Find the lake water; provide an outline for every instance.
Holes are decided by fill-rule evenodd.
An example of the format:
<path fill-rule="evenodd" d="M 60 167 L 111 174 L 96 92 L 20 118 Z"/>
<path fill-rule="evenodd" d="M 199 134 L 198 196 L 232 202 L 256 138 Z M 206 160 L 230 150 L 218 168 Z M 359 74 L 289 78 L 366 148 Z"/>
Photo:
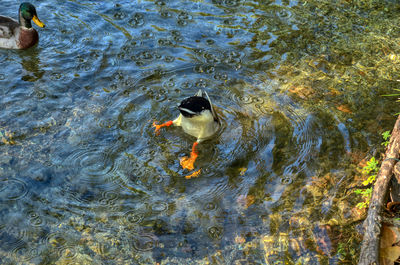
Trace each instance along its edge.
<path fill-rule="evenodd" d="M 26 51 L 0 50 L 0 264 L 356 264 L 361 240 L 361 218 L 355 207 L 360 200 L 348 187 L 358 178 L 357 163 L 382 151 L 381 133 L 392 128 L 399 108 L 394 97 L 381 97 L 398 88 L 400 63 L 399 48 L 398 5 L 393 1 L 257 1 L 231 0 L 87 1 L 83 0 L 53 1 L 32 1 L 46 28 L 38 29 L 40 40 L 38 45 Z M 157 136 L 151 123 L 171 120 L 179 114 L 177 106 L 181 100 L 196 93 L 199 88 L 207 91 L 221 116 L 223 127 L 216 137 L 199 145 L 195 170 L 202 169 L 198 177 L 184 178 L 192 173 L 181 168 L 178 159 L 189 154 L 195 139 L 178 128 L 166 128 Z M 1 0 L 0 14 L 17 18 L 17 1 Z"/>

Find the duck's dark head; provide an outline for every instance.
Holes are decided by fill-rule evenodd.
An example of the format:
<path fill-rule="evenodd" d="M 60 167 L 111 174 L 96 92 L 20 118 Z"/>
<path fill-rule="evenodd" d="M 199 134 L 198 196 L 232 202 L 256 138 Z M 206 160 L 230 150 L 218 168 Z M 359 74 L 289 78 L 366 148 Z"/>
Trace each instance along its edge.
<path fill-rule="evenodd" d="M 25 2 L 21 4 L 19 10 L 19 21 L 20 25 L 26 27 L 26 28 L 30 28 L 32 27 L 31 20 L 32 20 L 40 27 L 45 27 L 44 23 L 43 23 L 38 19 L 37 14 L 35 7 L 31 4 L 27 2 Z"/>
<path fill-rule="evenodd" d="M 179 110 L 181 114 L 185 117 L 190 118 L 194 116 L 199 115 L 205 110 L 210 110 L 211 112 L 211 105 L 209 101 L 206 98 L 198 96 L 193 96 L 183 100 L 178 107 Z"/>

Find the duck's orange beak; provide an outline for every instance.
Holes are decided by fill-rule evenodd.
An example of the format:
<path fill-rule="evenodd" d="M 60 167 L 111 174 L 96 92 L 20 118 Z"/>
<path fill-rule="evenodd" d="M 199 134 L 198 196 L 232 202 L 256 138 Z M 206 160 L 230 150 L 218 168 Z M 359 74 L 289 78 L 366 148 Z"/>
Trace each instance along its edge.
<path fill-rule="evenodd" d="M 39 20 L 37 16 L 33 16 L 32 21 L 33 19 L 34 23 L 40 27 L 43 27 L 41 28 L 45 27 L 45 24 Z"/>

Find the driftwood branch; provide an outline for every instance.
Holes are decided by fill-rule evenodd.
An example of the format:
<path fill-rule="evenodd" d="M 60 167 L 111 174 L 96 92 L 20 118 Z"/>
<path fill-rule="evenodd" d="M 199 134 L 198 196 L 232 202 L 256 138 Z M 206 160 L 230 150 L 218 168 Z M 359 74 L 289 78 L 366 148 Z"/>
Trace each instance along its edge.
<path fill-rule="evenodd" d="M 386 201 L 387 197 L 386 197 L 394 166 L 398 160 L 400 147 L 400 114 L 396 122 L 386 151 L 385 156 L 377 176 L 372 195 L 367 217 L 364 223 L 364 235 L 359 262 L 358 265 L 379 265 L 379 254 L 380 238 L 382 218 L 381 214 L 382 212 L 383 206 Z"/>

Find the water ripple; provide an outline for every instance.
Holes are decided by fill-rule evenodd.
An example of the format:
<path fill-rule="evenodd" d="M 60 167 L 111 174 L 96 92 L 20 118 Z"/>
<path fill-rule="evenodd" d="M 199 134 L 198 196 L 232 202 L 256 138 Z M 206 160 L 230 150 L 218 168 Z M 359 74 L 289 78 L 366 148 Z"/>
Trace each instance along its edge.
<path fill-rule="evenodd" d="M 30 247 L 29 244 L 25 243 L 21 243 L 12 250 L 13 255 L 16 261 L 24 261 L 26 262 L 31 260 L 41 255 L 41 251 L 36 247 Z"/>
<path fill-rule="evenodd" d="M 154 235 L 150 234 L 142 234 L 140 235 L 136 235 L 133 240 L 133 246 L 137 251 L 146 252 L 144 251 L 149 251 L 156 247 L 158 245 L 158 241 L 156 237 Z"/>
<path fill-rule="evenodd" d="M 209 202 L 205 204 L 203 208 L 204 210 L 208 211 L 212 211 L 216 209 L 217 207 L 217 205 L 213 202 Z"/>
<path fill-rule="evenodd" d="M 145 22 L 144 15 L 140 13 L 136 13 L 132 15 L 131 18 L 128 23 L 131 26 L 135 28 L 141 27 L 145 25 Z"/>
<path fill-rule="evenodd" d="M 104 206 L 107 206 L 110 210 L 110 206 L 111 207 L 115 205 L 117 200 L 118 200 L 118 194 L 109 191 L 105 191 L 104 193 L 103 191 L 101 198 L 99 199 L 99 203 Z"/>
<path fill-rule="evenodd" d="M 299 56 L 291 56 L 289 40 L 295 38 L 301 42 L 305 40 L 296 25 L 303 25 L 300 12 L 291 13 L 297 2 L 271 5 L 238 0 L 184 1 L 86 1 L 70 0 L 54 6 L 48 1 L 36 1 L 39 15 L 50 26 L 39 31 L 41 43 L 25 52 L 4 51 L 0 55 L 3 104 L 0 124 L 17 132 L 16 144 L 0 144 L 1 151 L 11 158 L 0 158 L 0 212 L 2 216 L 0 226 L 1 259 L 12 252 L 15 263 L 37 263 L 41 257 L 45 262 L 78 263 L 88 251 L 95 262 L 109 262 L 117 256 L 118 262 L 137 263 L 143 257 L 148 257 L 147 265 L 158 255 L 162 257 L 162 264 L 174 261 L 187 264 L 179 259 L 186 256 L 193 263 L 205 252 L 210 255 L 216 252 L 229 264 L 226 250 L 234 244 L 232 238 L 240 233 L 239 241 L 253 240 L 255 234 L 264 236 L 271 232 L 260 215 L 279 217 L 282 211 L 269 208 L 276 204 L 287 215 L 291 214 L 291 199 L 284 195 L 307 177 L 316 177 L 326 146 L 335 146 L 334 150 L 326 155 L 339 159 L 340 149 L 350 152 L 355 142 L 352 135 L 360 120 L 351 121 L 354 126 L 330 113 L 321 118 L 317 105 L 309 106 L 306 98 L 291 100 L 283 88 L 293 81 L 300 84 L 303 76 L 318 96 L 317 101 L 323 102 L 317 91 L 326 90 L 335 101 L 348 98 L 342 90 L 332 94 L 329 89 L 340 73 L 347 73 L 341 64 L 332 73 L 327 66 L 316 81 L 316 71 L 308 75 L 309 61 L 315 55 L 310 53 L 319 43 L 305 47 Z M 193 95 L 200 88 L 207 91 L 221 115 L 222 129 L 213 138 L 200 144 L 196 169 L 202 169 L 198 178 L 186 180 L 178 158 L 189 153 L 194 139 L 177 128 L 166 128 L 156 137 L 151 122 L 172 119 L 180 113 L 175 106 L 185 97 Z M 30 125 L 50 113 L 55 121 L 45 128 Z M 45 166 L 51 167 L 51 175 L 33 178 L 30 174 Z M 246 204 L 252 204 L 251 212 L 237 206 L 237 196 L 246 197 Z M 115 240 L 84 245 L 85 240 L 100 239 L 102 233 Z M 15 1 L 5 0 L 1 8 L 15 13 Z M 169 229 L 154 232 L 154 220 L 167 223 Z M 183 234 L 189 249 L 178 247 L 174 240 Z M 260 246 L 249 247 L 250 255 L 242 255 L 250 259 Z M 33 248 L 48 230 L 42 247 Z M 71 224 L 71 215 L 75 215 L 82 225 Z M 307 208 L 302 205 L 293 210 L 303 213 Z M 329 46 L 322 56 L 331 56 Z M 29 183 L 21 176 L 31 176 Z M 277 229 L 285 229 L 285 225 L 279 225 Z M 329 172 L 329 166 L 321 165 Z"/>
<path fill-rule="evenodd" d="M 153 212 L 163 212 L 168 210 L 168 203 L 167 203 L 163 201 L 156 201 L 151 204 L 151 208 Z"/>
<path fill-rule="evenodd" d="M 43 244 L 48 244 L 57 252 L 59 257 L 63 257 L 65 260 L 70 261 L 74 260 L 77 257 L 78 253 L 75 249 L 72 243 L 68 242 L 69 239 L 61 234 L 56 232 L 49 234 L 43 239 Z"/>
<path fill-rule="evenodd" d="M 224 197 L 225 193 L 229 190 L 229 186 L 228 185 L 225 181 L 221 179 L 221 181 L 212 185 L 212 187 L 208 187 L 207 190 L 206 194 L 203 193 L 206 191 L 202 190 L 200 190 L 194 195 L 197 195 L 201 197 L 205 200 L 209 199 L 222 198 Z"/>
<path fill-rule="evenodd" d="M 223 228 L 221 227 L 214 226 L 209 228 L 208 229 L 208 235 L 213 239 L 220 239 L 222 236 L 223 232 Z"/>
<path fill-rule="evenodd" d="M 25 241 L 29 239 L 27 227 L 22 227 L 14 225 L 12 226 L 6 226 L 3 231 L 3 232 L 6 237 L 7 238 L 13 241 Z"/>
<path fill-rule="evenodd" d="M 123 215 L 126 220 L 130 223 L 133 224 L 137 224 L 141 222 L 143 220 L 144 216 L 142 213 L 136 211 L 130 210 L 132 211 L 125 212 Z"/>
<path fill-rule="evenodd" d="M 0 181 L 0 200 L 18 200 L 26 196 L 28 192 L 27 185 L 25 182 L 19 179 L 8 179 Z"/>
<path fill-rule="evenodd" d="M 89 146 L 85 149 L 79 149 L 75 150 L 67 157 L 64 164 L 74 170 L 79 170 L 85 177 L 85 181 L 90 182 L 88 183 L 96 182 L 96 176 L 103 176 L 111 172 L 114 166 L 113 161 L 110 156 L 110 153 L 105 151 L 102 146 Z"/>
<path fill-rule="evenodd" d="M 43 219 L 39 214 L 34 211 L 30 211 L 28 214 L 28 221 L 30 225 L 35 226 L 43 226 L 45 223 Z"/>

